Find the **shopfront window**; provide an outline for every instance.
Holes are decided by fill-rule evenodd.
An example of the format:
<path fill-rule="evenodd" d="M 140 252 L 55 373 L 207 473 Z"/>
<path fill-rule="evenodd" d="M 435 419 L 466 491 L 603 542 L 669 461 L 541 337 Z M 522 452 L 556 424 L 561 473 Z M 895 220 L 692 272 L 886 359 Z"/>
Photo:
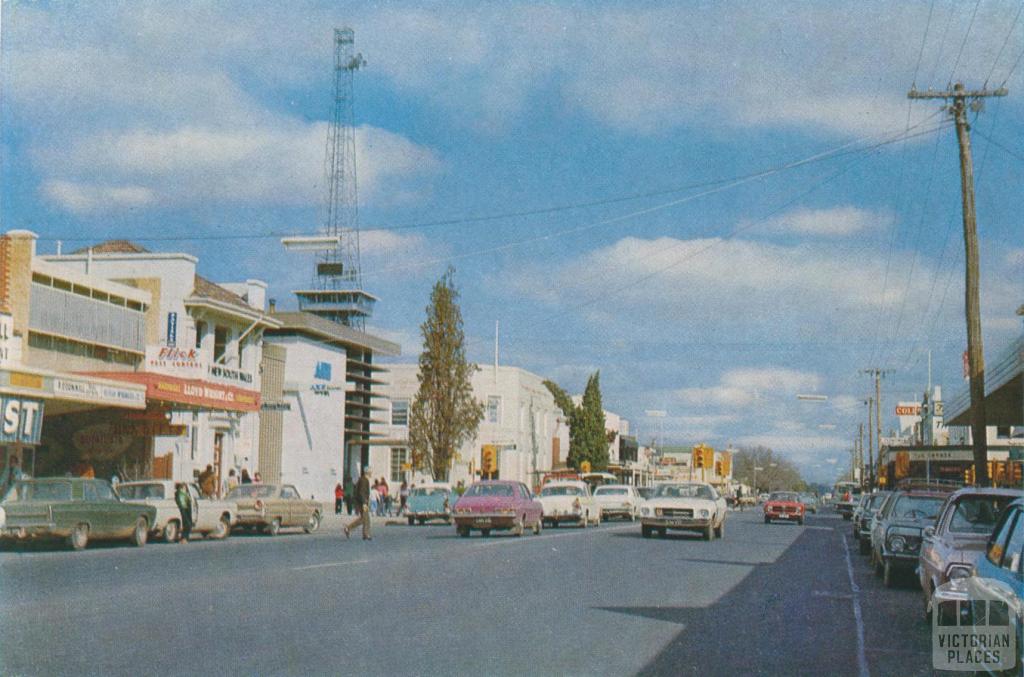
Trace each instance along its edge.
<path fill-rule="evenodd" d="M 409 400 L 405 399 L 393 399 L 391 405 L 391 424 L 394 426 L 408 426 L 408 420 Z"/>
<path fill-rule="evenodd" d="M 229 330 L 227 327 L 220 326 L 216 326 L 214 333 L 214 363 L 225 363 L 224 357 L 228 340 Z"/>

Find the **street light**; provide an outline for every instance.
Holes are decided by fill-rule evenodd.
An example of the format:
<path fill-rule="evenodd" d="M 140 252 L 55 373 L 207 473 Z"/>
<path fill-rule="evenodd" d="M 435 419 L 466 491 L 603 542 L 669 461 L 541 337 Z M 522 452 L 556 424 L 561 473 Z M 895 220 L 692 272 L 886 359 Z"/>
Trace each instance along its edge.
<path fill-rule="evenodd" d="M 797 397 L 798 400 L 809 401 L 827 401 L 828 397 L 826 395 L 808 394 L 798 394 Z"/>

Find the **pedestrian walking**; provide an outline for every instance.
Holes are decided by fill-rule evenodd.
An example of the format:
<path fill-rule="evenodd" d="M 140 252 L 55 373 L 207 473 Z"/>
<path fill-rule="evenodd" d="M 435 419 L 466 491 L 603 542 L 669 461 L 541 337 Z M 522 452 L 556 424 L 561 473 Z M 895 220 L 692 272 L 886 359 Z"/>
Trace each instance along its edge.
<path fill-rule="evenodd" d="M 743 500 L 743 489 L 742 485 L 738 485 L 736 489 L 735 496 L 735 501 L 738 508 L 741 512 L 744 510 Z"/>
<path fill-rule="evenodd" d="M 228 476 L 226 480 L 226 492 L 229 492 L 239 486 L 239 479 L 235 472 L 233 467 L 229 472 Z"/>
<path fill-rule="evenodd" d="M 335 495 L 335 514 L 341 514 L 344 500 L 344 489 L 341 483 L 337 483 L 334 491 Z"/>
<path fill-rule="evenodd" d="M 379 503 L 380 497 L 379 488 L 379 484 L 375 481 L 370 491 L 370 508 L 371 514 L 379 515 Z"/>
<path fill-rule="evenodd" d="M 243 467 L 241 470 L 240 483 L 243 484 L 248 484 L 252 483 L 252 479 L 247 469 Z"/>
<path fill-rule="evenodd" d="M 179 510 L 181 525 L 180 543 L 187 543 L 190 536 L 193 522 L 191 499 L 186 486 L 184 483 L 177 483 L 175 493 L 175 501 Z"/>
<path fill-rule="evenodd" d="M 356 484 L 354 492 L 354 499 L 358 507 L 359 516 L 350 523 L 344 526 L 344 534 L 348 539 L 352 529 L 361 523 L 363 532 L 363 540 L 372 540 L 371 533 L 370 496 L 371 491 L 369 477 L 370 472 L 369 468 L 364 468 L 362 474 Z"/>
<path fill-rule="evenodd" d="M 385 478 L 381 477 L 378 490 L 380 495 L 379 499 L 380 503 L 380 514 L 386 516 L 390 514 L 390 504 L 389 487 Z"/>
<path fill-rule="evenodd" d="M 406 512 L 408 499 L 410 491 L 407 484 L 404 480 L 400 486 L 399 495 L 400 503 L 398 513 L 399 517 Z"/>

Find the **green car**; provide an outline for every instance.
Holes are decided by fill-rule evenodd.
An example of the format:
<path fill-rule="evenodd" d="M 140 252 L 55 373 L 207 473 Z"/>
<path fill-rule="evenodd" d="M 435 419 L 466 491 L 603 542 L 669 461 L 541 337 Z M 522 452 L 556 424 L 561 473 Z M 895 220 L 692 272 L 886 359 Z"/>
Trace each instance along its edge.
<path fill-rule="evenodd" d="M 130 540 L 135 546 L 142 547 L 146 542 L 147 536 L 156 519 L 156 509 L 152 506 L 126 503 L 119 498 L 108 481 L 82 478 L 39 478 L 18 480 L 10 489 L 0 504 L 0 542 L 55 539 L 64 539 L 74 551 L 84 549 L 90 540 Z"/>

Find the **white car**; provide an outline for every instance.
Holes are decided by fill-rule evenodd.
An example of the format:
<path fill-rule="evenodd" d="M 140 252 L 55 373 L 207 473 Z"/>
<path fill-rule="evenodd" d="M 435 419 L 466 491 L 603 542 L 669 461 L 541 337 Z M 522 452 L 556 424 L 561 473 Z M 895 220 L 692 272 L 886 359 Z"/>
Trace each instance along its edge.
<path fill-rule="evenodd" d="M 711 540 L 716 536 L 720 538 L 724 535 L 724 523 L 727 511 L 726 501 L 709 483 L 670 483 L 657 485 L 654 495 L 641 505 L 641 529 L 643 537 L 648 538 L 655 533 L 663 537 L 668 529 L 701 532 L 705 540 Z"/>
<path fill-rule="evenodd" d="M 602 519 L 607 520 L 614 516 L 623 517 L 634 522 L 639 512 L 639 507 L 643 500 L 637 492 L 635 487 L 628 485 L 604 485 L 596 488 L 594 492 L 594 499 L 600 507 L 602 515 Z"/>
<path fill-rule="evenodd" d="M 543 507 L 543 523 L 554 527 L 563 522 L 571 522 L 585 529 L 589 525 L 599 525 L 601 520 L 601 509 L 591 494 L 589 485 L 582 481 L 563 480 L 546 483 L 542 488 L 538 497 Z"/>
<path fill-rule="evenodd" d="M 180 513 L 175 500 L 175 492 L 176 482 L 168 480 L 145 480 L 118 483 L 117 491 L 124 502 L 151 505 L 157 509 L 156 519 L 151 527 L 151 534 L 170 542 L 176 541 L 181 533 Z M 192 500 L 194 525 L 191 533 L 200 533 L 217 538 L 226 538 L 237 521 L 237 505 L 233 502 L 203 498 L 196 485 L 191 483 L 187 485 Z"/>

